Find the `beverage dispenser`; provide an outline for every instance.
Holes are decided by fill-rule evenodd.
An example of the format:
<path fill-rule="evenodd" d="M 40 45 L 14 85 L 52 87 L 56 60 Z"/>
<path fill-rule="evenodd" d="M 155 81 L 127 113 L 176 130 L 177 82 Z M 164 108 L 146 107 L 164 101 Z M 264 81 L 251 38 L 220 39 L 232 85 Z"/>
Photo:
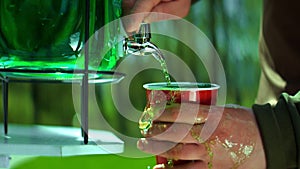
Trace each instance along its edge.
<path fill-rule="evenodd" d="M 88 83 L 107 83 L 116 82 L 123 78 L 124 74 L 113 71 L 121 57 L 123 57 L 125 51 L 123 47 L 125 40 L 123 36 L 120 36 L 121 22 L 114 22 L 109 28 L 101 29 L 105 25 L 116 19 L 120 18 L 122 13 L 121 4 L 121 0 L 47 0 L 43 1 L 39 0 L 0 0 L 0 78 L 2 82 L 3 105 L 4 117 L 4 133 L 8 134 L 8 97 L 9 93 L 8 88 L 9 83 L 25 82 L 34 83 L 45 83 L 49 82 L 68 83 L 80 83 L 82 92 L 81 99 L 81 118 L 82 132 L 84 139 L 84 143 L 88 143 Z M 100 29 L 102 33 L 97 32 Z"/>

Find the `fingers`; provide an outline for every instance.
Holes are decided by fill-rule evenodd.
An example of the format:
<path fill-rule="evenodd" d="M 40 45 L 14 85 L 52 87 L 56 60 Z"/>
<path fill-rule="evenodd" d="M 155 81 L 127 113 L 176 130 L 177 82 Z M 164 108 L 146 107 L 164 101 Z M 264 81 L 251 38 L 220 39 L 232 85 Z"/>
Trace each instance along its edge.
<path fill-rule="evenodd" d="M 151 12 L 155 12 L 156 13 L 152 13 L 145 18 L 144 21 L 148 23 L 158 21 L 165 20 L 176 19 L 185 17 L 188 13 L 191 5 L 191 0 L 171 0 L 163 2 L 153 8 Z M 160 13 L 164 13 L 169 15 L 163 15 Z M 159 13 L 161 14 L 156 14 Z"/>
<path fill-rule="evenodd" d="M 163 164 L 159 164 L 153 167 L 153 169 L 208 169 L 208 165 L 205 162 L 201 161 L 191 161 L 189 162 L 185 162 L 187 163 L 171 166 L 165 165 Z"/>
<path fill-rule="evenodd" d="M 148 12 L 153 11 L 151 10 L 163 0 L 137 0 L 131 12 L 133 13 L 137 13 Z"/>
<path fill-rule="evenodd" d="M 123 21 L 126 31 L 130 33 L 135 32 L 137 31 L 141 23 L 144 22 L 148 23 L 162 20 L 175 19 L 181 18 L 186 16 L 188 14 L 191 3 L 191 0 L 136 0 L 134 4 L 134 0 L 127 0 L 127 1 L 123 3 L 124 15 L 133 14 L 128 18 Z"/>
<path fill-rule="evenodd" d="M 177 123 L 198 124 L 204 124 L 203 130 L 202 130 L 200 135 L 202 140 L 207 140 L 214 132 L 218 126 L 223 116 L 223 112 L 227 110 L 223 107 L 202 105 L 190 103 L 181 103 L 180 105 L 176 105 L 173 107 L 166 107 L 164 111 L 157 116 L 154 117 L 154 121 L 170 122 L 173 123 L 173 122 Z"/>
<path fill-rule="evenodd" d="M 147 131 L 143 132 L 142 130 L 142 133 L 145 137 L 154 139 L 159 140 L 175 142 L 180 143 L 178 142 L 185 143 L 201 143 L 201 141 L 200 134 L 202 129 L 202 125 L 193 125 L 182 123 L 153 123 L 151 128 Z"/>
<path fill-rule="evenodd" d="M 136 1 L 137 0 L 122 0 L 122 7 L 123 15 L 126 16 L 124 15 L 129 15 L 131 10 L 134 5 Z"/>
<path fill-rule="evenodd" d="M 154 7 L 159 3 L 162 1 L 160 0 L 137 0 L 132 8 L 130 13 L 135 15 L 132 15 L 127 19 L 123 22 L 126 30 L 128 32 L 135 32 L 138 30 L 139 26 L 143 21 L 144 19 L 148 14 L 148 12 L 151 12 Z"/>
<path fill-rule="evenodd" d="M 154 117 L 154 121 L 169 122 L 185 123 L 190 124 L 200 124 L 204 123 L 207 119 L 208 113 L 209 113 L 211 108 L 210 106 L 202 105 L 191 103 L 183 103 L 179 104 L 173 104 L 170 106 L 165 107 L 164 112 L 158 114 Z"/>
<path fill-rule="evenodd" d="M 208 106 L 190 103 L 183 103 L 181 104 L 174 104 L 165 108 L 164 110 L 160 111 L 154 117 L 152 125 L 148 130 L 141 130 L 142 134 L 146 137 L 150 137 L 154 138 L 158 140 L 163 140 L 175 142 L 192 143 L 201 143 L 209 138 L 217 127 L 222 116 L 223 108 L 215 106 Z M 153 111 L 155 108 L 149 110 Z M 153 113 L 154 112 L 149 112 L 149 114 Z"/>
<path fill-rule="evenodd" d="M 186 160 L 199 160 L 208 161 L 209 159 L 206 148 L 203 144 L 181 144 L 183 143 L 178 144 L 173 142 L 164 141 L 160 141 L 147 138 L 148 139 L 140 139 L 138 142 L 138 148 L 143 151 L 149 153 L 153 154 L 158 155 L 167 159 Z"/>

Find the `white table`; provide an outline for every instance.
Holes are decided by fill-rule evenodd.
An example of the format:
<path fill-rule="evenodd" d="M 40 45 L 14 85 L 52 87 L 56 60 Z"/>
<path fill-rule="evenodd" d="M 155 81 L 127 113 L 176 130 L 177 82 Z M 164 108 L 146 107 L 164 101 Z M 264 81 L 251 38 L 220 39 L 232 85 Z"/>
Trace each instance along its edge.
<path fill-rule="evenodd" d="M 73 127 L 50 126 L 30 125 L 25 125 L 9 124 L 8 134 L 6 137 L 3 133 L 3 125 L 0 123 L 0 167 L 8 167 L 9 155 L 17 155 L 40 156 L 70 156 L 83 155 L 106 154 L 113 154 L 122 153 L 124 148 L 124 142 L 112 133 L 107 131 L 99 130 L 89 130 L 89 143 L 85 145 L 81 136 L 81 129 Z"/>

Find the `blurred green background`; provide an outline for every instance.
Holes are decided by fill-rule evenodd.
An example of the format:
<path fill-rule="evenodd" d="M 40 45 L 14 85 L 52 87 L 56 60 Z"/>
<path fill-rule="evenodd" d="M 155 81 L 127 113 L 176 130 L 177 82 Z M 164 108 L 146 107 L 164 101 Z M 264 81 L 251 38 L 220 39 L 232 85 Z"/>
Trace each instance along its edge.
<path fill-rule="evenodd" d="M 221 59 L 225 70 L 227 82 L 227 103 L 234 103 L 249 107 L 253 104 L 257 90 L 260 71 L 258 59 L 258 40 L 260 19 L 262 2 L 258 0 L 202 0 L 193 5 L 188 16 L 185 19 L 193 23 L 205 33 L 217 50 Z M 72 100 L 72 86 L 67 84 L 41 84 L 15 83 L 9 85 L 9 123 L 34 124 L 56 125 L 69 126 L 73 125 L 78 121 L 74 116 L 75 112 Z M 72 169 L 117 168 L 141 169 L 156 162 L 153 156 L 141 158 L 127 157 L 132 152 L 137 151 L 134 144 L 127 145 L 125 142 L 125 153 L 116 155 L 100 155 L 68 157 L 34 157 L 12 156 L 11 167 L 15 169 L 56 168 Z M 114 105 L 111 94 L 111 84 L 96 86 L 98 105 L 107 120 L 117 133 L 114 133 L 122 139 L 122 136 L 141 137 L 136 123 L 125 118 L 118 112 Z M 167 38 L 153 36 L 152 41 L 160 47 L 165 50 L 171 51 L 182 58 L 191 69 L 199 81 L 207 81 L 208 77 L 200 61 L 196 61 L 192 56 L 194 55 L 188 48 L 177 42 Z M 164 81 L 161 71 L 155 70 L 146 70 L 139 73 L 132 79 L 129 90 L 132 103 L 136 109 L 142 111 L 145 105 L 144 91 L 141 86 L 145 83 L 156 81 Z M 135 112 L 127 112 L 138 118 L 139 114 Z M 145 59 L 139 62 L 147 62 L 147 59 Z M 185 30 L 182 33 L 184 34 L 190 30 Z M 138 62 L 131 66 L 138 66 Z M 118 84 L 114 84 L 114 87 L 118 88 Z M 0 121 L 4 121 L 1 115 Z"/>

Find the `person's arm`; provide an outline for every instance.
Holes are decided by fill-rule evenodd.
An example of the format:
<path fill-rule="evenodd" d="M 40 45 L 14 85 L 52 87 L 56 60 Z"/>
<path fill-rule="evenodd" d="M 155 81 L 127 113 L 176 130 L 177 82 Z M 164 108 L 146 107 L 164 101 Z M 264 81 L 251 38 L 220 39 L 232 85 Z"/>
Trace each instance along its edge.
<path fill-rule="evenodd" d="M 299 154 L 300 136 L 300 119 L 299 115 L 300 109 L 300 92 L 293 97 L 283 93 L 275 107 L 271 107 L 269 104 L 263 105 L 254 105 L 253 110 L 259 126 L 262 139 L 266 156 L 267 165 L 268 169 L 287 168 L 300 168 L 298 165 L 299 160 L 298 158 Z"/>

